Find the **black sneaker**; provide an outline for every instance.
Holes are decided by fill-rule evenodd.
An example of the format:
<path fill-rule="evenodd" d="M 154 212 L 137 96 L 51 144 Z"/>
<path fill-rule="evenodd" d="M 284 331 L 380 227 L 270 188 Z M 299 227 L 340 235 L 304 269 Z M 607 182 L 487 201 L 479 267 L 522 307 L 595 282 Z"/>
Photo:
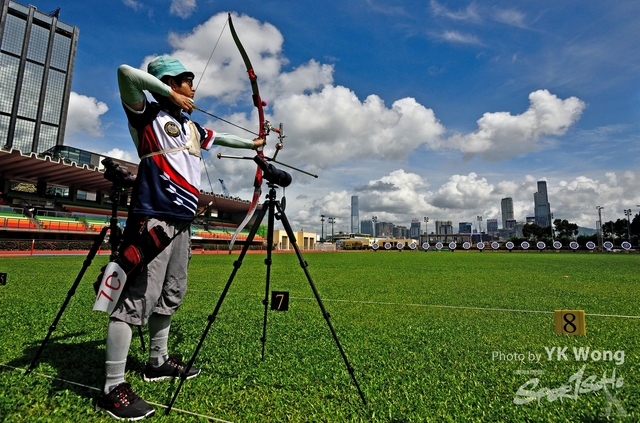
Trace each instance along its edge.
<path fill-rule="evenodd" d="M 179 377 L 186 371 L 187 366 L 179 362 L 177 358 L 170 356 L 164 364 L 158 367 L 153 367 L 148 363 L 147 363 L 143 376 L 144 381 L 148 382 L 166 379 L 171 379 Z M 192 366 L 187 374 L 186 379 L 190 379 L 199 375 L 202 369 Z"/>
<path fill-rule="evenodd" d="M 131 421 L 137 421 L 154 414 L 155 410 L 147 403 L 132 391 L 130 384 L 126 383 L 121 383 L 107 394 L 102 393 L 99 397 L 96 406 L 96 410 L 103 410 L 112 417 L 118 420 L 123 419 Z"/>

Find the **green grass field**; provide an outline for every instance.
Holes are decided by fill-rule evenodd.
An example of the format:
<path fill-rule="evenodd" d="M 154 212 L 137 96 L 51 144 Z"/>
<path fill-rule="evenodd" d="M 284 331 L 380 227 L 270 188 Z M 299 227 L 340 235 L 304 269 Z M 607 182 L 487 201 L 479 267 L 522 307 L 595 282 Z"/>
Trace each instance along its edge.
<path fill-rule="evenodd" d="M 135 331 L 128 362 L 127 379 L 144 400 L 157 404 L 155 422 L 203 421 L 208 417 L 238 422 L 640 422 L 640 276 L 640 254 L 462 252 L 448 253 L 397 252 L 303 253 L 312 276 L 368 403 L 363 406 L 295 254 L 274 254 L 270 289 L 291 292 L 289 312 L 269 311 L 265 360 L 260 360 L 265 276 L 264 254 L 246 256 L 195 364 L 204 370 L 199 377 L 185 382 L 171 414 L 165 417 L 162 406 L 169 403 L 178 382 L 143 383 L 141 376 L 146 359 Z M 107 258 L 97 257 L 65 312 L 33 374 L 24 374 L 81 267 L 85 257 L 0 258 L 0 272 L 9 274 L 7 285 L 0 288 L 0 420 L 8 422 L 37 421 L 113 421 L 92 408 L 103 379 L 104 339 L 108 315 L 91 311 L 94 298 L 91 283 Z M 238 256 L 218 255 L 195 255 L 191 262 L 189 290 L 182 309 L 174 316 L 169 345 L 171 353 L 190 359 Z M 554 309 L 585 309 L 587 337 L 554 334 Z M 587 361 L 577 361 L 572 348 L 590 348 Z M 514 404 L 514 399 L 539 398 L 524 404 Z M 567 347 L 565 355 L 555 353 Z"/>

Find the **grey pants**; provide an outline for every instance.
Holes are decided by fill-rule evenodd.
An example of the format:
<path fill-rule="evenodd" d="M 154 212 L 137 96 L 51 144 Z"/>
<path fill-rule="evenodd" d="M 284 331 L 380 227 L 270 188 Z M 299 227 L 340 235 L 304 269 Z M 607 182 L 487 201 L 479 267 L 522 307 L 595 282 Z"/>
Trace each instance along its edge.
<path fill-rule="evenodd" d="M 175 313 L 181 304 L 187 289 L 187 272 L 190 255 L 190 226 L 182 232 L 134 279 L 127 281 L 118 303 L 110 317 L 135 325 L 145 325 L 153 312 L 163 315 L 171 315 Z M 186 223 L 181 221 L 167 221 L 150 218 L 146 224 L 148 229 L 158 225 L 162 226 L 169 237 L 173 237 Z"/>

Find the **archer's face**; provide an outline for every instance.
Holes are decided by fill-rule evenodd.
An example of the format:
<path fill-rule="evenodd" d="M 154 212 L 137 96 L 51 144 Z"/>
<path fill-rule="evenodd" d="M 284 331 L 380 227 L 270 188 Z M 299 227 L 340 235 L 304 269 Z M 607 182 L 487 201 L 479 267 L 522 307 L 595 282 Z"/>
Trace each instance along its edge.
<path fill-rule="evenodd" d="M 180 94 L 184 95 L 190 98 L 194 98 L 195 93 L 195 89 L 193 87 L 193 77 L 185 77 L 181 79 L 175 78 L 170 78 L 169 83 L 170 87 L 176 92 Z"/>

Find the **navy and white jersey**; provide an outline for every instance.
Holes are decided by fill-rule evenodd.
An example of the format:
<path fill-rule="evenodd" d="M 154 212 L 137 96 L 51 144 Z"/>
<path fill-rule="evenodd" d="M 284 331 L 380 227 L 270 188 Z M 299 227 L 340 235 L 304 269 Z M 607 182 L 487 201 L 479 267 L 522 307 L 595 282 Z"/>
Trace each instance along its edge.
<path fill-rule="evenodd" d="M 183 115 L 181 121 L 176 119 L 154 102 L 147 102 L 143 112 L 136 112 L 124 106 L 129 123 L 129 128 L 141 160 L 133 190 L 130 211 L 134 214 L 166 219 L 191 220 L 195 215 L 197 210 L 199 190 L 201 176 L 200 157 L 189 153 L 187 148 L 144 157 L 151 153 L 184 147 L 191 138 L 193 129 L 197 130 L 201 149 L 209 149 L 213 142 L 216 133 L 197 124 L 191 126 L 187 117 Z"/>

